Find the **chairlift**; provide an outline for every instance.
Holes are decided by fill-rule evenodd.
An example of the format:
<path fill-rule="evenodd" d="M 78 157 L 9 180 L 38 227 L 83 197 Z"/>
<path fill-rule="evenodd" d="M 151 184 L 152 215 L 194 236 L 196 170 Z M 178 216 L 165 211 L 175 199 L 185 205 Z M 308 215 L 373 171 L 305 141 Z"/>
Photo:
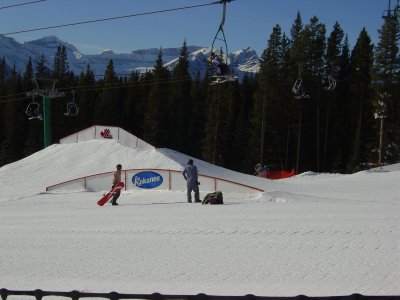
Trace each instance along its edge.
<path fill-rule="evenodd" d="M 35 101 L 34 97 L 32 97 L 32 100 L 28 105 L 25 111 L 26 114 L 29 120 L 36 119 L 42 120 L 42 116 L 40 113 L 40 106 L 39 102 Z"/>
<path fill-rule="evenodd" d="M 68 103 L 67 104 L 67 111 L 64 115 L 72 117 L 77 116 L 79 112 L 79 108 L 74 102 L 70 102 Z"/>
<path fill-rule="evenodd" d="M 336 81 L 334 78 L 334 74 L 335 66 L 334 61 L 331 61 L 330 64 L 330 74 L 327 75 L 327 80 L 324 80 L 323 83 L 325 85 L 324 88 L 326 91 L 334 91 L 336 87 Z"/>
<path fill-rule="evenodd" d="M 75 100 L 75 91 L 72 91 L 73 97 L 72 101 L 67 103 L 67 112 L 63 114 L 70 117 L 74 117 L 78 115 L 79 111 L 79 107 L 76 105 Z"/>
<path fill-rule="evenodd" d="M 300 78 L 298 78 L 294 84 L 292 88 L 292 93 L 293 91 L 294 97 L 295 99 L 310 98 L 310 96 L 305 93 L 304 88 L 302 84 L 302 79 Z"/>
<path fill-rule="evenodd" d="M 389 16 L 391 15 L 390 10 L 384 10 L 382 13 L 382 18 L 385 19 Z"/>
<path fill-rule="evenodd" d="M 399 4 L 399 0 L 397 0 L 397 4 L 392 10 L 391 5 L 391 0 L 389 0 L 388 3 L 388 9 L 383 11 L 382 14 L 382 18 L 385 19 L 389 17 L 394 17 L 398 16 L 400 7 Z"/>
<path fill-rule="evenodd" d="M 297 99 L 309 98 L 311 97 L 307 94 L 305 92 L 302 82 L 303 81 L 301 75 L 302 66 L 303 65 L 299 64 L 299 69 L 298 73 L 299 73 L 298 77 L 295 82 L 292 88 L 292 91 L 294 95 L 294 98 Z"/>
<path fill-rule="evenodd" d="M 219 28 L 213 40 L 211 47 L 211 54 L 209 60 L 212 74 L 211 79 L 210 85 L 213 85 L 223 83 L 230 81 L 236 81 L 238 77 L 231 73 L 229 66 L 229 55 L 227 43 L 224 31 L 224 27 L 226 12 L 226 3 L 234 0 L 221 0 L 220 3 L 223 4 L 223 13 L 222 20 L 220 24 Z M 218 52 L 215 48 L 215 44 L 217 40 L 222 41 L 225 49 L 225 54 L 222 48 Z"/>
<path fill-rule="evenodd" d="M 328 81 L 328 85 L 323 88 L 327 91 L 331 91 L 335 90 L 336 86 L 336 81 L 333 77 L 332 75 L 328 75 L 327 77 Z"/>

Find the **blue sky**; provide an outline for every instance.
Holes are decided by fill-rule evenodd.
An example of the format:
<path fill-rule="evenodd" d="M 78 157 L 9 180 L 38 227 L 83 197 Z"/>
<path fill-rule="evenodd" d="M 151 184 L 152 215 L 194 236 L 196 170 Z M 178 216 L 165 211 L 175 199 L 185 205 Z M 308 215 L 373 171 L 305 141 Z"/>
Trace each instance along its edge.
<path fill-rule="evenodd" d="M 180 47 L 186 38 L 188 45 L 210 46 L 221 21 L 223 6 L 219 4 L 190 9 L 76 26 L 9 35 L 19 42 L 24 42 L 51 35 L 55 35 L 61 39 L 74 45 L 84 54 L 93 54 L 109 48 L 117 53 L 129 53 L 134 49 Z M 288 35 L 298 10 L 301 13 L 303 24 L 307 24 L 312 16 L 317 16 L 327 28 L 327 36 L 331 32 L 334 23 L 338 21 L 353 46 L 362 28 L 366 28 L 374 43 L 378 41 L 378 29 L 383 25 L 382 12 L 388 8 L 388 0 L 235 0 L 228 4 L 224 29 L 230 52 L 251 46 L 259 55 L 267 46 L 267 41 L 273 27 L 278 23 Z M 47 0 L 42 2 L 0 10 L 0 32 L 5 33 L 41 27 L 155 11 L 211 3 L 216 0 Z M 0 0 L 0 8 L 10 5 L 31 2 L 27 0 Z"/>

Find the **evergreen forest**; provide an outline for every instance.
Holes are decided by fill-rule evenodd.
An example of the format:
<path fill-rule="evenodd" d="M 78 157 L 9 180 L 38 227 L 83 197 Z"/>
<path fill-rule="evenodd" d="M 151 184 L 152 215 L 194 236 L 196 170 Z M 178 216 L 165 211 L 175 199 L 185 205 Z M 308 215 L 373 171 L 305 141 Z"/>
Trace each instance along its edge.
<path fill-rule="evenodd" d="M 50 78 L 56 80 L 56 89 L 65 96 L 50 99 L 51 142 L 56 143 L 63 137 L 94 125 L 119 126 L 158 148 L 168 148 L 237 171 L 252 174 L 257 163 L 266 164 L 270 170 L 295 170 L 297 174 L 306 171 L 351 173 L 359 170 L 363 164 L 387 164 L 400 162 L 400 54 L 399 50 L 400 20 L 398 9 L 382 18 L 378 44 L 374 45 L 367 31 L 362 28 L 354 46 L 350 46 L 347 35 L 338 22 L 329 30 L 315 16 L 304 24 L 299 12 L 296 17 L 289 34 L 283 33 L 280 25 L 276 25 L 267 39 L 265 49 L 260 57 L 260 71 L 256 74 L 244 74 L 242 81 L 210 85 L 210 76 L 192 78 L 189 73 L 188 51 L 185 39 L 181 47 L 179 61 L 172 71 L 165 67 L 161 48 L 153 69 L 143 74 L 118 75 L 111 59 L 104 74 L 97 76 L 88 64 L 85 72 L 76 75 L 70 70 L 64 45 L 59 46 L 53 63 L 43 55 L 35 66 L 30 59 L 23 74 L 16 70 L 6 73 L 5 57 L 0 60 L 0 166 L 14 162 L 43 149 L 43 121 L 37 118 L 29 120 L 25 111 L 30 101 L 41 103 L 42 97 L 30 92 L 36 89 L 34 78 Z M 73 101 L 80 109 L 78 116 L 65 116 L 66 104 Z M 299 82 L 302 90 L 292 91 Z"/>

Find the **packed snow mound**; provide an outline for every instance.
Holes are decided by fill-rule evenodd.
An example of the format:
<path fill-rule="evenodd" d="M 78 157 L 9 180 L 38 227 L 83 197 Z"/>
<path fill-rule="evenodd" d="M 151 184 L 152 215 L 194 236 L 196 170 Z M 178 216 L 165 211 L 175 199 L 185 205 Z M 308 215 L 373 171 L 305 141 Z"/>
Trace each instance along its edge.
<path fill-rule="evenodd" d="M 186 165 L 189 158 L 193 159 L 201 174 L 231 180 L 245 184 L 252 184 L 256 181 L 256 186 L 265 186 L 266 180 L 226 169 L 166 148 L 147 150 L 126 146 L 115 140 L 91 140 L 77 143 L 65 144 L 54 144 L 21 160 L 0 168 L 0 177 L 7 188 L 13 189 L 16 184 L 13 179 L 19 175 L 21 170 L 32 180 L 23 180 L 22 184 L 28 186 L 35 191 L 44 191 L 46 187 L 61 182 L 96 174 L 114 171 L 117 164 L 122 164 L 123 169 L 164 169 L 181 171 Z"/>
<path fill-rule="evenodd" d="M 180 169 L 181 165 L 177 162 L 166 157 L 162 152 L 155 150 L 142 150 L 122 145 L 118 142 L 113 140 L 89 140 L 91 141 L 69 144 L 54 144 L 32 155 L 21 160 L 6 166 L 0 169 L 0 177 L 4 175 L 6 182 L 8 177 L 11 178 L 21 170 L 31 178 L 35 179 L 34 186 L 41 186 L 42 191 L 45 186 L 56 183 L 60 180 L 65 181 L 77 178 L 100 173 L 113 171 L 118 163 L 122 164 L 124 169 L 135 168 L 149 168 Z M 13 183 L 8 181 L 7 185 Z"/>

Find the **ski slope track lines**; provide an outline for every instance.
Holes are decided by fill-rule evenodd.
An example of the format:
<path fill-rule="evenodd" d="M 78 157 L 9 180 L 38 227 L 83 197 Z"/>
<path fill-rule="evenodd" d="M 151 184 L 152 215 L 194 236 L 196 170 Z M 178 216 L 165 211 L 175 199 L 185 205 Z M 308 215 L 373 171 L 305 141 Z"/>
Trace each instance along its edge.
<path fill-rule="evenodd" d="M 357 294 L 377 296 L 400 295 L 400 164 L 352 174 L 335 174 L 308 172 L 285 179 L 275 181 L 236 172 L 213 165 L 170 149 L 136 148 L 113 139 L 92 139 L 76 143 L 54 144 L 28 157 L 0 168 L 0 287 L 12 290 L 31 290 L 105 292 L 116 291 L 121 293 L 197 295 L 202 292 L 209 295 L 306 296 L 337 296 Z M 224 205 L 205 205 L 186 202 L 186 189 L 142 189 L 133 187 L 132 176 L 144 170 L 160 174 L 164 170 L 175 170 L 177 179 L 190 157 L 201 174 L 257 188 L 265 192 L 224 192 Z M 99 207 L 96 202 L 111 188 L 110 176 L 106 175 L 98 190 L 89 191 L 84 189 L 43 191 L 50 185 L 96 174 L 112 172 L 119 163 L 127 171 L 126 180 L 132 187 L 122 191 L 116 207 L 109 204 Z M 206 195 L 206 178 L 201 180 L 200 199 Z M 162 183 L 169 184 L 167 175 Z M 110 128 L 109 134 L 114 136 L 115 132 Z"/>

